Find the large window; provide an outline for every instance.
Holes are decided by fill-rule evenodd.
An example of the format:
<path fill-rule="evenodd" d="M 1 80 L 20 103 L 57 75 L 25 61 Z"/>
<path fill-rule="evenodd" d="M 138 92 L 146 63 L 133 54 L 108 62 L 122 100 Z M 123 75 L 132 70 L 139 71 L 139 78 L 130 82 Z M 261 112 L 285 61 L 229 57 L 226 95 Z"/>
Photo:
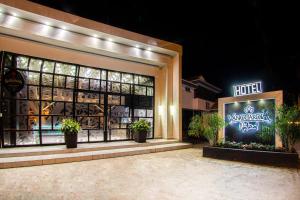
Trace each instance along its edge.
<path fill-rule="evenodd" d="M 22 90 L 16 93 L 7 90 L 5 86 L 1 85 L 1 108 L 3 115 L 2 125 L 3 131 L 2 141 L 6 146 L 53 144 L 57 144 L 64 143 L 64 137 L 60 130 L 62 118 L 75 118 L 80 122 L 82 129 L 79 134 L 78 142 L 91 142 L 117 140 L 125 140 L 132 139 L 132 135 L 129 129 L 129 125 L 135 120 L 146 118 L 154 128 L 154 116 L 153 112 L 154 104 L 154 78 L 130 73 L 125 73 L 98 68 L 93 68 L 89 67 L 20 55 L 4 52 L 3 55 L 4 61 L 1 67 L 1 78 L 11 69 L 15 69 L 22 74 L 25 81 L 25 85 Z M 153 138 L 153 130 L 148 134 L 148 138 Z"/>

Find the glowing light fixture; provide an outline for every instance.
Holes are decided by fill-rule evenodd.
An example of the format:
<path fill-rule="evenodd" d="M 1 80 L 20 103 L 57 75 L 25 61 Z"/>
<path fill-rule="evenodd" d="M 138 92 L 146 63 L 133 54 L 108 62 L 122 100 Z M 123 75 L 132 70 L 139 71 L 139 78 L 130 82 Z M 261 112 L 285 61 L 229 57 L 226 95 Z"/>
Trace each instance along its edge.
<path fill-rule="evenodd" d="M 162 115 L 163 113 L 163 106 L 161 105 L 157 107 L 159 108 L 158 109 L 159 115 Z"/>
<path fill-rule="evenodd" d="M 172 105 L 170 107 L 170 114 L 173 116 L 175 113 L 175 107 L 176 106 Z"/>
<path fill-rule="evenodd" d="M 139 45 L 135 45 L 136 48 L 140 48 L 140 46 Z"/>
<path fill-rule="evenodd" d="M 11 14 L 16 17 L 18 16 L 18 14 L 14 12 Z"/>
<path fill-rule="evenodd" d="M 147 49 L 147 51 L 151 51 L 152 50 L 149 46 Z"/>
<path fill-rule="evenodd" d="M 51 26 L 51 23 L 47 21 L 43 23 L 46 24 L 44 25 Z"/>
<path fill-rule="evenodd" d="M 108 38 L 109 43 L 110 42 L 113 42 L 113 39 L 112 38 Z"/>
<path fill-rule="evenodd" d="M 91 35 L 96 38 L 99 36 L 96 34 Z"/>
<path fill-rule="evenodd" d="M 66 30 L 66 26 L 62 26 L 61 29 Z"/>

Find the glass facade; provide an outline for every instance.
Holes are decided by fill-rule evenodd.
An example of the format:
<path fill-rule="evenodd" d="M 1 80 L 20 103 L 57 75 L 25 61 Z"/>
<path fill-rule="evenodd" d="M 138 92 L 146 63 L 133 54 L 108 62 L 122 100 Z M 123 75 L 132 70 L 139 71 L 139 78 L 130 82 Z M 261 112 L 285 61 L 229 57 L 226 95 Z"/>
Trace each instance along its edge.
<path fill-rule="evenodd" d="M 126 73 L 103 69 L 90 67 L 21 55 L 7 52 L 2 52 L 1 80 L 9 70 L 15 69 L 22 74 L 25 82 L 24 87 L 18 92 L 12 93 L 1 83 L 1 112 L 3 116 L 1 120 L 1 141 L 4 146 L 20 146 L 29 145 L 60 144 L 64 143 L 64 137 L 60 130 L 62 118 L 75 118 L 80 122 L 82 129 L 79 134 L 78 138 L 78 142 L 93 142 L 123 140 L 128 140 L 132 139 L 132 135 L 129 129 L 129 125 L 134 121 L 142 118 L 148 120 L 152 126 L 152 131 L 149 133 L 148 138 L 153 138 L 154 119 L 154 77 L 145 76 L 131 73 Z"/>

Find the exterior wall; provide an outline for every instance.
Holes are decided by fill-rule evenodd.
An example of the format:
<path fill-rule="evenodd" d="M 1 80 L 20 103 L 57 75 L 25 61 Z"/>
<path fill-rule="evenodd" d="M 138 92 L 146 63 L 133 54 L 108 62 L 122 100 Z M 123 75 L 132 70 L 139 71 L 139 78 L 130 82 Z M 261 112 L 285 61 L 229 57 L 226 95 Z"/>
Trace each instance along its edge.
<path fill-rule="evenodd" d="M 218 101 L 218 114 L 224 118 L 225 117 L 224 108 L 224 104 L 242 101 L 265 99 L 275 99 L 275 105 L 278 106 L 282 105 L 283 103 L 283 91 L 273 91 L 271 92 L 267 92 L 258 94 L 250 95 L 235 97 L 231 97 L 219 98 Z M 279 135 L 276 132 L 275 139 L 275 146 L 278 147 L 282 147 L 282 143 Z M 225 140 L 224 129 L 220 129 L 218 135 L 218 139 L 220 140 Z"/>
<path fill-rule="evenodd" d="M 102 29 L 109 33 L 115 33 L 111 36 L 123 36 L 124 41 L 131 40 L 137 36 L 134 42 L 141 43 L 147 41 L 157 41 L 154 48 L 157 52 L 134 48 L 134 43 L 130 46 L 125 44 L 110 42 L 79 33 L 48 26 L 37 22 L 11 16 L 12 15 L 1 14 L 0 19 L 0 50 L 13 52 L 28 55 L 84 65 L 140 74 L 147 75 L 155 77 L 155 123 L 154 138 L 174 138 L 180 140 L 182 139 L 182 100 L 181 81 L 182 73 L 181 69 L 182 63 L 181 46 L 155 39 L 99 23 L 87 20 L 87 25 L 95 31 Z M 77 22 L 81 22 L 86 20 L 82 18 L 22 0 L 18 1 L 12 1 L 0 0 L 0 5 L 9 9 L 15 9 L 20 12 L 24 12 L 24 17 L 37 19 L 45 17 L 42 13 L 46 13 L 47 17 L 55 17 L 55 20 L 60 20 L 64 23 L 68 22 L 69 27 L 77 26 L 78 31 L 87 27 L 79 27 Z"/>
<path fill-rule="evenodd" d="M 210 108 L 213 104 L 213 102 L 206 100 L 198 98 L 194 98 L 196 99 L 193 99 L 193 106 L 194 110 L 196 110 L 209 111 L 209 109 L 207 109 L 206 104 L 207 103 L 208 103 Z"/>
<path fill-rule="evenodd" d="M 193 100 L 194 102 L 194 88 L 191 87 L 184 84 L 183 84 L 182 88 L 182 92 L 183 102 L 182 107 L 186 109 L 194 109 Z M 187 87 L 188 87 L 190 88 L 190 92 L 188 92 L 184 89 Z"/>
<path fill-rule="evenodd" d="M 195 92 L 194 88 L 191 87 L 184 84 L 183 83 L 182 90 L 182 108 L 186 109 L 195 110 L 207 111 L 210 109 L 207 109 L 206 104 L 207 103 L 209 103 L 210 108 L 214 103 L 214 102 L 199 98 L 194 98 Z M 184 89 L 187 87 L 191 88 L 190 89 L 190 92 L 188 92 Z"/>

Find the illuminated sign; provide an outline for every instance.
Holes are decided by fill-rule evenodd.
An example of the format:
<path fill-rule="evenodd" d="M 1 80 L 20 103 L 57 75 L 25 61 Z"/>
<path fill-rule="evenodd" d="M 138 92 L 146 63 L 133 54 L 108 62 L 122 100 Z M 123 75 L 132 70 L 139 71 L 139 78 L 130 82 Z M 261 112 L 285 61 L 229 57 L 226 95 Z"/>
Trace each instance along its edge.
<path fill-rule="evenodd" d="M 260 81 L 258 82 L 249 83 L 245 84 L 235 85 L 233 86 L 234 96 L 242 96 L 246 95 L 262 93 L 262 84 Z"/>
<path fill-rule="evenodd" d="M 259 136 L 262 131 L 269 128 L 272 132 L 273 136 L 273 140 L 275 141 L 275 133 L 272 127 L 274 126 L 275 118 L 275 99 L 264 99 L 262 100 L 244 101 L 240 102 L 230 103 L 224 105 L 224 117 L 226 124 L 224 131 L 225 139 L 227 141 L 231 141 L 247 143 L 255 142 L 258 143 L 263 143 L 262 138 Z"/>
<path fill-rule="evenodd" d="M 259 125 L 262 121 L 263 122 L 270 124 L 272 121 L 267 110 L 262 110 L 262 112 L 253 112 L 255 111 L 253 106 L 249 105 L 247 105 L 244 109 L 244 113 L 242 114 L 233 113 L 228 115 L 227 117 L 228 117 L 229 124 L 239 123 L 239 130 L 243 132 L 244 133 L 246 133 L 253 130 L 258 131 L 259 129 Z"/>

